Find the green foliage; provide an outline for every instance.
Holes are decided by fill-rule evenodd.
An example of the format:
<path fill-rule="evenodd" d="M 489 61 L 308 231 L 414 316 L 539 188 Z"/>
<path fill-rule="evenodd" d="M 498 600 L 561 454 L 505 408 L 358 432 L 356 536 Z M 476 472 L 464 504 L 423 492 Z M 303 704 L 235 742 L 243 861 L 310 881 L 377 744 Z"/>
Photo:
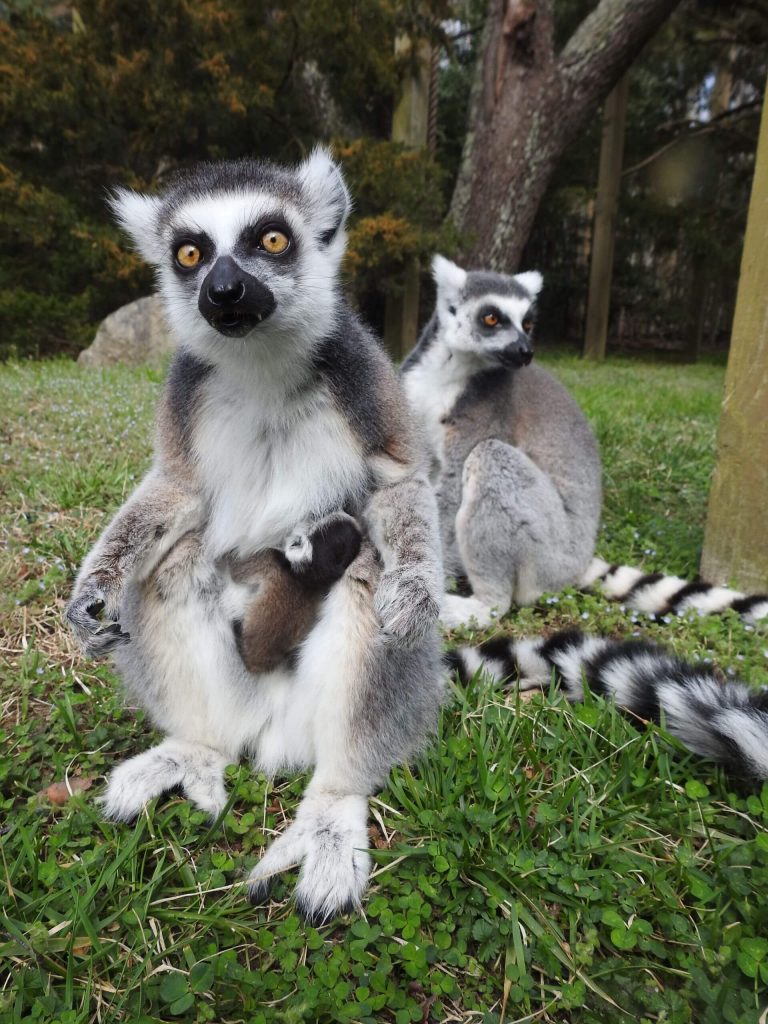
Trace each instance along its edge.
<path fill-rule="evenodd" d="M 75 656 L 60 616 L 76 567 L 109 516 L 148 465 L 158 374 L 139 371 L 90 372 L 65 361 L 0 367 L 0 402 L 7 418 L 9 445 L 0 485 L 0 612 L 5 628 L 0 683 L 0 858 L 1 869 L 0 1023 L 77 1024 L 104 1021 L 363 1022 L 540 1020 L 545 1024 L 754 1024 L 764 1009 L 768 969 L 768 912 L 760 895 L 768 884 L 768 792 L 737 791 L 722 772 L 684 753 L 659 729 L 640 732 L 598 697 L 570 708 L 556 692 L 525 701 L 475 682 L 454 691 L 435 742 L 415 766 L 397 769 L 373 806 L 376 871 L 363 917 L 351 916 L 320 929 L 305 926 L 291 909 L 291 877 L 279 882 L 268 908 L 248 907 L 242 881 L 273 833 L 292 817 L 306 779 L 274 783 L 242 765 L 229 768 L 230 804 L 218 828 L 177 796 L 160 800 L 132 827 L 102 823 L 95 802 L 102 773 L 154 740 L 142 715 L 126 709 L 110 668 Z M 696 569 L 723 373 L 716 365 L 677 369 L 625 359 L 595 366 L 554 355 L 544 359 L 584 405 L 600 437 L 605 462 L 606 508 L 598 549 L 601 556 L 692 575 Z M 651 621 L 595 596 L 565 590 L 503 620 L 502 631 L 519 637 L 574 625 L 619 636 L 641 631 L 687 658 L 709 658 L 757 685 L 766 679 L 767 628 L 748 629 L 736 615 Z M 96 777 L 93 788 L 57 809 L 40 792 L 63 777 Z"/>
<path fill-rule="evenodd" d="M 442 191 L 443 174 L 437 164 L 420 152 L 409 150 L 396 143 L 360 139 L 337 150 L 349 179 L 355 201 L 356 216 L 351 227 L 345 266 L 356 293 L 391 290 L 400 284 L 399 276 L 412 259 L 426 261 L 436 251 L 450 246 L 450 235 L 442 226 L 444 203 Z"/>
<path fill-rule="evenodd" d="M 137 258 L 119 243 L 114 233 L 104 225 L 83 218 L 74 201 L 44 186 L 35 186 L 0 163 L 0 254 L 0 325 L 0 359 L 13 354 L 39 354 L 54 348 L 60 351 L 75 351 L 88 342 L 88 320 L 103 316 L 131 297 L 137 288 L 149 289 L 150 275 Z"/>
<path fill-rule="evenodd" d="M 17 1 L 0 21 L 0 280 L 3 294 L 0 356 L 74 351 L 85 343 L 95 323 L 115 307 L 150 290 L 151 278 L 107 219 L 103 191 L 116 182 L 147 190 L 161 187 L 170 170 L 193 161 L 251 155 L 295 162 L 317 138 L 370 138 L 387 134 L 400 69 L 394 53 L 394 37 L 412 25 L 410 8 L 383 0 L 270 4 L 260 0 L 130 0 L 84 0 L 82 4 L 40 8 Z M 365 216 L 383 223 L 360 227 L 359 265 L 353 266 L 349 280 L 360 298 L 373 280 L 395 283 L 406 258 L 426 251 L 435 240 L 442 213 L 439 175 L 432 164 L 393 153 L 390 165 L 363 141 L 349 149 L 355 170 L 364 176 Z M 413 201 L 415 188 L 423 186 L 422 203 Z"/>

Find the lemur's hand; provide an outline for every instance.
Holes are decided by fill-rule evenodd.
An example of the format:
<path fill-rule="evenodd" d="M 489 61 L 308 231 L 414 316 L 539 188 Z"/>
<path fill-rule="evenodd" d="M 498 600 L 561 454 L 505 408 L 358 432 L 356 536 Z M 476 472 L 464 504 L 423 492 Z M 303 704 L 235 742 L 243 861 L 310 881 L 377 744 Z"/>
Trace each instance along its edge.
<path fill-rule="evenodd" d="M 123 632 L 117 618 L 117 604 L 115 591 L 104 584 L 87 577 L 79 583 L 66 609 L 66 616 L 72 631 L 82 651 L 90 657 L 104 657 L 117 647 L 128 642 L 131 638 L 128 633 Z"/>
<path fill-rule="evenodd" d="M 426 637 L 437 621 L 439 613 L 439 605 L 433 594 L 427 581 L 414 566 L 396 568 L 384 573 L 381 578 L 374 599 L 374 608 L 379 618 L 385 639 L 412 648 Z"/>

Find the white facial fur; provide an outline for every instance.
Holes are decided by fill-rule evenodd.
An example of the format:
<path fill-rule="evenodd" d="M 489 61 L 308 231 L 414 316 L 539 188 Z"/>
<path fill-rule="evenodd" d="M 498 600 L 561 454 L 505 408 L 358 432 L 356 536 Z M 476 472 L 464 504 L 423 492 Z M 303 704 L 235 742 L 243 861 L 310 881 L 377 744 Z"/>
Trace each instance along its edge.
<path fill-rule="evenodd" d="M 162 199 L 119 189 L 111 203 L 119 222 L 132 238 L 139 252 L 155 267 L 169 322 L 185 345 L 216 361 L 242 360 L 244 353 L 253 352 L 258 361 L 284 362 L 326 334 L 332 326 L 337 276 L 346 241 L 344 224 L 351 202 L 340 172 L 325 150 L 318 149 L 294 171 L 302 193 L 300 203 L 265 190 L 217 192 L 175 205 L 167 222 L 161 221 Z M 272 291 L 277 303 L 274 313 L 242 339 L 224 338 L 200 314 L 197 303 L 200 286 L 216 259 L 228 255 Z M 246 256 L 234 250 L 242 230 L 264 218 L 278 216 L 290 229 L 296 258 L 280 262 L 265 255 Z M 208 235 L 215 250 L 195 272 L 180 276 L 174 268 L 172 242 L 184 233 Z M 323 235 L 338 226 L 331 241 L 323 241 Z"/>
<path fill-rule="evenodd" d="M 511 344 L 523 329 L 522 325 L 542 286 L 543 278 L 539 272 L 531 271 L 516 275 L 513 279 L 526 294 L 522 296 L 499 294 L 492 290 L 472 298 L 464 298 L 468 277 L 467 272 L 452 262 L 439 255 L 433 258 L 433 274 L 437 287 L 437 313 L 440 326 L 438 337 L 453 353 L 469 357 L 473 361 L 491 357 Z M 510 327 L 500 325 L 491 332 L 484 331 L 479 325 L 481 314 L 491 306 L 510 319 Z"/>

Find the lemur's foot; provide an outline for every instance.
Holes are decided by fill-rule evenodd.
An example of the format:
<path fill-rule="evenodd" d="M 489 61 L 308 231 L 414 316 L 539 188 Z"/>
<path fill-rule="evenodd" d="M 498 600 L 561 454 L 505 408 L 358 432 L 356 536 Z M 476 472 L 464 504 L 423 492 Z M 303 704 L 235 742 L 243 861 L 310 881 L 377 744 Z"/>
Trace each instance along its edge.
<path fill-rule="evenodd" d="M 215 819 L 225 806 L 227 797 L 224 785 L 224 771 L 228 762 L 227 757 L 214 749 L 201 745 L 178 740 L 170 739 L 118 765 L 109 775 L 105 792 L 98 799 L 104 816 L 110 820 L 128 822 L 134 820 L 151 800 L 179 786 L 187 798 Z"/>
<path fill-rule="evenodd" d="M 367 818 L 367 798 L 360 795 L 342 796 L 318 793 L 305 798 L 298 810 L 295 821 L 273 842 L 251 873 L 249 879 L 249 898 L 254 905 L 261 903 L 267 898 L 273 878 L 289 868 L 301 867 L 295 895 L 298 910 L 306 920 L 316 925 L 324 923 L 336 916 L 359 907 L 367 885 L 371 862 L 368 851 Z"/>
<path fill-rule="evenodd" d="M 448 629 L 452 629 L 474 625 L 479 628 L 487 628 L 498 616 L 497 610 L 493 609 L 474 596 L 465 597 L 454 594 L 444 594 L 439 617 L 443 626 Z"/>

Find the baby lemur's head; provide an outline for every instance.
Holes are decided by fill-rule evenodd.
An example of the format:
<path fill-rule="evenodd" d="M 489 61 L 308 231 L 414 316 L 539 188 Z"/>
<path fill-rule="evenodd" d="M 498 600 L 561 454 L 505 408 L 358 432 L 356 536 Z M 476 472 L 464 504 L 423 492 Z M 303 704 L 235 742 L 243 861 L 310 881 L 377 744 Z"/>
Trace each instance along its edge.
<path fill-rule="evenodd" d="M 543 282 L 542 275 L 535 270 L 513 276 L 488 272 L 466 271 L 438 254 L 433 260 L 433 274 L 437 287 L 438 336 L 453 353 L 483 364 L 515 368 L 527 365 L 533 357 L 531 336 L 534 324 L 535 301 Z"/>
<path fill-rule="evenodd" d="M 318 148 L 303 162 L 292 169 L 250 159 L 199 165 L 176 175 L 160 195 L 147 195 L 119 188 L 110 200 L 114 213 L 144 258 L 154 266 L 173 330 L 188 344 L 211 353 L 242 338 L 247 346 L 278 346 L 289 338 L 321 336 L 332 323 L 339 266 L 345 247 L 345 223 L 351 203 L 341 172 L 325 150 Z"/>

